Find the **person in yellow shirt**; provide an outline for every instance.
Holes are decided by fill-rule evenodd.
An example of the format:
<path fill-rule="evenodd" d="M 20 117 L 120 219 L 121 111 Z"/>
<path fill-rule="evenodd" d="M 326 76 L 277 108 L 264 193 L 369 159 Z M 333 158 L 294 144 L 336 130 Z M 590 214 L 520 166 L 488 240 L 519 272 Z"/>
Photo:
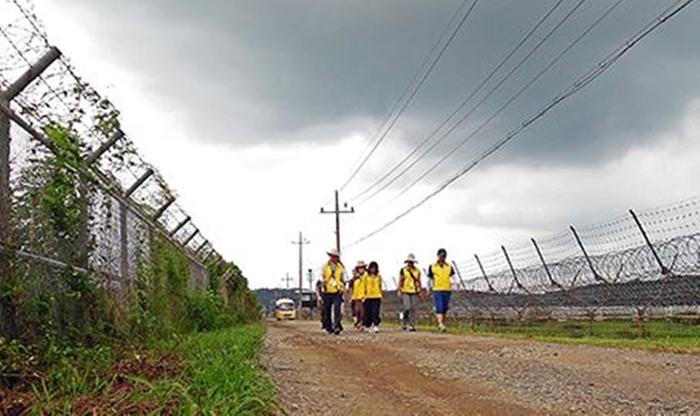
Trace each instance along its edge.
<path fill-rule="evenodd" d="M 364 324 L 363 319 L 363 307 L 362 300 L 364 293 L 362 282 L 362 279 L 366 272 L 366 267 L 365 262 L 360 260 L 353 271 L 353 277 L 349 285 L 349 289 L 351 293 L 351 307 L 353 314 L 355 328 L 362 329 Z"/>
<path fill-rule="evenodd" d="M 346 275 L 344 267 L 340 259 L 340 254 L 337 249 L 332 249 L 327 252 L 329 259 L 323 266 L 321 271 L 322 289 L 323 323 L 325 331 L 331 334 L 339 335 L 342 330 L 342 314 L 343 294 L 345 290 L 345 279 Z"/>
<path fill-rule="evenodd" d="M 422 290 L 421 283 L 421 271 L 414 265 L 418 262 L 413 254 L 409 254 L 405 261 L 405 266 L 399 271 L 398 286 L 397 291 L 402 300 L 403 307 L 402 320 L 402 329 L 414 332 L 415 328 L 414 322 L 420 294 Z"/>
<path fill-rule="evenodd" d="M 382 294 L 382 280 L 377 262 L 372 261 L 367 268 L 367 272 L 362 279 L 363 292 L 364 320 L 364 326 L 371 332 L 375 333 L 379 331 L 378 326 L 381 322 L 380 313 Z"/>
<path fill-rule="evenodd" d="M 445 316 L 449 308 L 452 285 L 452 277 L 455 273 L 451 265 L 446 262 L 447 251 L 442 247 L 437 253 L 438 258 L 436 263 L 432 264 L 428 270 L 428 277 L 433 283 L 433 296 L 436 316 L 439 332 L 446 332 L 445 321 Z"/>

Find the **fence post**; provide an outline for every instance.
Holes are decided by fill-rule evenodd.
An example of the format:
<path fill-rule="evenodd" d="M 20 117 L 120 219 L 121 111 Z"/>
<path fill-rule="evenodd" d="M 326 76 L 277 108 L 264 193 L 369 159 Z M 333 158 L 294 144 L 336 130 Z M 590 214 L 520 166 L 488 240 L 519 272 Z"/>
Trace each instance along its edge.
<path fill-rule="evenodd" d="M 103 142 L 97 149 L 86 158 L 86 166 L 89 166 L 96 162 L 105 152 L 119 140 L 125 136 L 122 130 L 117 130 L 109 137 L 107 141 Z"/>
<path fill-rule="evenodd" d="M 454 269 L 456 273 L 461 287 L 464 293 L 464 296 L 465 302 L 468 306 L 467 294 L 467 290 L 466 285 L 462 277 L 461 272 L 457 266 L 456 262 L 452 261 L 452 266 Z M 470 325 L 472 330 L 476 329 L 475 328 L 475 323 L 473 314 L 471 314 L 470 317 Z M 469 315 L 468 307 L 467 305 L 467 312 Z"/>
<path fill-rule="evenodd" d="M 9 179 L 10 173 L 10 119 L 2 112 L 0 112 L 0 244 L 7 246 L 11 246 L 10 235 L 11 237 L 11 222 L 10 218 L 12 198 Z M 12 313 L 10 299 L 4 298 L 0 302 L 0 335 L 11 335 Z M 5 290 L 5 286 L 10 284 L 11 280 L 11 258 L 10 253 L 0 252 L 0 289 Z M 9 105 L 9 101 L 6 97 L 3 91 L 0 91 L 0 106 Z"/>
<path fill-rule="evenodd" d="M 573 226 L 570 226 L 570 230 L 571 230 L 579 246 L 583 253 L 588 265 L 592 272 L 595 281 L 599 281 L 608 282 L 604 278 L 597 273 L 587 252 L 577 232 Z"/>
<path fill-rule="evenodd" d="M 474 255 L 483 277 L 487 284 L 489 288 L 489 291 L 493 292 L 497 292 L 496 291 L 493 287 L 490 282 L 483 266 L 477 254 L 474 254 Z"/>
<path fill-rule="evenodd" d="M 131 185 L 131 186 L 126 192 L 124 196 L 125 198 L 129 198 L 146 180 L 151 177 L 154 173 L 153 169 L 149 168 L 148 168 L 141 177 L 138 178 L 135 183 Z"/>
<path fill-rule="evenodd" d="M 487 284 L 491 293 L 496 293 L 496 291 L 489 280 L 484 268 L 477 254 L 474 254 L 474 256 L 481 272 L 483 277 Z M 495 323 L 495 318 L 493 310 L 489 310 L 489 329 L 492 333 L 494 331 Z"/>
<path fill-rule="evenodd" d="M 529 295 L 529 291 L 521 284 L 517 277 L 517 274 L 514 268 L 507 251 L 505 247 L 502 244 L 501 248 L 505 257 L 510 270 L 513 277 L 514 283 L 515 281 L 516 286 L 524 291 Z M 518 309 L 514 307 L 513 309 L 516 311 L 518 323 L 519 328 L 523 320 L 523 313 Z M 513 303 L 516 304 L 515 300 Z M 508 295 L 512 296 L 511 294 Z"/>
<path fill-rule="evenodd" d="M 130 286 L 129 271 L 128 233 L 128 207 L 123 203 L 119 201 L 120 217 L 119 215 L 120 237 L 120 274 L 122 281 L 122 289 L 126 289 Z"/>
<path fill-rule="evenodd" d="M 8 101 L 14 98 L 18 95 L 37 78 L 54 62 L 62 55 L 59 49 L 55 47 L 50 47 L 35 64 L 31 65 L 15 82 L 9 86 L 5 93 L 5 96 Z"/>
<path fill-rule="evenodd" d="M 171 238 L 175 236 L 179 230 L 183 228 L 191 219 L 191 218 L 192 217 L 188 216 L 178 224 L 173 230 L 169 232 L 169 235 Z"/>
<path fill-rule="evenodd" d="M 175 201 L 175 197 L 170 197 L 157 211 L 154 215 L 153 218 L 154 221 L 157 221 L 165 212 Z"/>
<path fill-rule="evenodd" d="M 517 277 L 517 274 L 514 268 L 505 246 L 502 245 L 501 247 L 506 259 L 508 265 L 513 277 L 514 281 L 519 288 L 523 290 L 527 293 L 529 294 L 529 293 L 528 289 L 523 286 Z"/>
<path fill-rule="evenodd" d="M 554 280 L 550 270 L 536 241 L 534 238 L 531 238 L 531 241 L 536 251 L 545 271 L 550 282 L 553 285 L 560 289 L 564 289 L 559 283 Z"/>
<path fill-rule="evenodd" d="M 200 252 L 209 242 L 210 241 L 206 240 L 199 245 L 194 252 L 194 256 L 197 256 Z"/>
<path fill-rule="evenodd" d="M 631 208 L 629 211 L 640 231 L 647 245 L 651 251 L 653 255 L 661 270 L 661 273 L 664 275 L 670 274 L 670 269 L 666 268 L 656 250 L 648 237 L 646 232 L 636 214 Z"/>
<path fill-rule="evenodd" d="M 187 246 L 194 237 L 200 233 L 199 229 L 196 229 L 194 232 L 183 241 L 182 245 L 186 248 Z"/>
<path fill-rule="evenodd" d="M 23 91 L 26 87 L 44 72 L 61 54 L 57 48 L 51 47 L 36 63 L 32 65 L 4 91 L 0 89 L 0 131 L 0 243 L 11 248 L 11 211 L 12 195 L 10 185 L 10 142 L 11 116 L 10 101 Z M 15 328 L 15 311 L 10 298 L 4 296 L 0 303 L 0 335 L 12 336 Z M 12 255 L 8 253 L 0 253 L 0 289 L 3 293 L 7 288 L 3 287 L 12 285 Z"/>

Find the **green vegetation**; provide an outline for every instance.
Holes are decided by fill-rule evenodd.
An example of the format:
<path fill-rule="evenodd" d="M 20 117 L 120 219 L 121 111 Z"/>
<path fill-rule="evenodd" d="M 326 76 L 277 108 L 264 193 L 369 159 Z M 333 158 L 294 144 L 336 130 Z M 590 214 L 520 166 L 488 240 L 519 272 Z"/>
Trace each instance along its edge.
<path fill-rule="evenodd" d="M 231 328 L 214 332 L 200 334 L 190 339 L 182 348 L 184 355 L 191 364 L 191 378 L 190 391 L 199 407 L 206 413 L 221 414 L 259 414 L 269 411 L 275 391 L 269 380 L 261 375 L 261 369 L 257 361 L 258 354 L 261 348 L 265 327 L 262 323 L 241 327 Z"/>
<path fill-rule="evenodd" d="M 28 369 L 21 379 L 24 388 L 0 391 L 0 409 L 4 414 L 25 411 L 34 414 L 103 414 L 108 413 L 129 414 L 261 414 L 271 412 L 275 390 L 263 373 L 258 358 L 266 327 L 260 323 L 203 333 L 196 333 L 176 339 L 144 346 L 117 349 L 106 347 L 96 349 L 74 348 L 56 348 L 42 358 L 43 362 L 34 362 L 29 350 L 16 343 L 0 346 L 0 372 L 5 378 L 18 368 Z"/>
<path fill-rule="evenodd" d="M 10 277 L 0 281 L 0 309 L 3 325 L 0 337 L 0 414 L 57 414 L 260 413 L 269 409 L 273 389 L 260 375 L 256 360 L 265 328 L 259 322 L 261 309 L 241 270 L 234 263 L 210 260 L 203 268 L 194 264 L 182 248 L 151 230 L 146 243 L 137 244 L 139 261 L 134 280 L 127 282 L 96 272 L 86 272 L 96 255 L 101 264 L 110 264 L 109 252 L 96 252 L 94 238 L 111 239 L 115 234 L 113 218 L 118 210 L 112 197 L 95 192 L 86 178 L 77 173 L 76 168 L 83 165 L 84 148 L 72 128 L 50 123 L 43 131 L 57 150 L 53 154 L 38 145 L 32 149 L 32 159 L 19 170 L 14 187 L 12 241 L 22 242 L 22 250 L 58 260 L 69 267 L 12 257 Z M 86 97 L 105 109 L 95 128 L 108 136 L 118 124 L 115 112 L 95 94 Z M 192 290 L 206 281 L 210 282 L 207 289 Z M 102 217 L 93 219 L 96 209 Z"/>
<path fill-rule="evenodd" d="M 644 322 L 644 338 L 638 338 L 638 329 L 637 322 L 630 320 L 608 320 L 591 322 L 570 320 L 561 322 L 553 320 L 537 322 L 496 321 L 491 329 L 488 322 L 481 321 L 472 325 L 468 321 L 452 322 L 449 327 L 450 333 L 483 335 L 488 336 L 499 336 L 523 339 L 533 339 L 551 342 L 612 347 L 637 348 L 662 351 L 677 352 L 700 352 L 700 326 L 694 319 L 674 319 L 662 320 L 648 320 Z M 426 325 L 425 329 L 434 329 Z"/>

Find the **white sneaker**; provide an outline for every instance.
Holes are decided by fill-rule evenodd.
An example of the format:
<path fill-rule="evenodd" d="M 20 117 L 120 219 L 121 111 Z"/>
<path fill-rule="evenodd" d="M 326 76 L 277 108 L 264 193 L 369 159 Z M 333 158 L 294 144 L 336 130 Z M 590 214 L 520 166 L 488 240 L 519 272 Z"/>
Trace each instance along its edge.
<path fill-rule="evenodd" d="M 444 324 L 439 324 L 438 327 L 438 332 L 446 332 L 446 328 Z"/>
<path fill-rule="evenodd" d="M 375 333 L 379 332 L 379 331 L 378 327 L 377 327 L 373 325 L 372 327 L 371 325 L 370 332 Z"/>

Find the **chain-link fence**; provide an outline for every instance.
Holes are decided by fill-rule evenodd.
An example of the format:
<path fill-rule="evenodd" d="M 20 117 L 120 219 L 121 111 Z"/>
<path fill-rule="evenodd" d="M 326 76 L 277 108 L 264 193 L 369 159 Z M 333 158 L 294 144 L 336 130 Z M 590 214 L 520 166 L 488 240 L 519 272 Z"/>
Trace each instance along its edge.
<path fill-rule="evenodd" d="M 637 213 L 633 211 L 612 221 L 579 228 L 573 226 L 567 231 L 553 236 L 537 239 L 533 238 L 525 244 L 510 248 L 502 247 L 489 255 L 475 257 L 453 264 L 459 272 L 455 284 L 455 314 L 471 317 L 505 318 L 518 320 L 583 318 L 594 319 L 635 316 L 640 321 L 647 317 L 696 316 L 700 313 L 700 197 L 680 203 Z"/>
<path fill-rule="evenodd" d="M 153 243 L 156 239 L 164 240 L 189 260 L 189 276 L 187 287 L 192 290 L 209 287 L 209 273 L 205 264 L 222 261 L 220 256 L 178 203 L 175 195 L 159 172 L 140 156 L 129 136 L 121 129 L 118 110 L 78 75 L 69 61 L 50 42 L 30 0 L 0 0 L 0 285 L 0 335 L 7 332 L 17 318 L 17 297 L 40 313 L 46 296 L 77 296 L 79 281 L 71 277 L 79 273 L 119 297 L 127 296 L 139 274 L 139 269 L 150 262 Z M 20 293 L 13 292 L 17 281 L 23 282 Z"/>
<path fill-rule="evenodd" d="M 638 212 L 632 211 L 611 221 L 582 227 L 571 226 L 568 230 L 557 234 L 531 239 L 513 247 L 503 246 L 485 255 L 476 253 L 470 258 L 452 263 L 456 273 L 453 280 L 450 318 L 470 322 L 472 326 L 482 324 L 491 329 L 500 323 L 533 324 L 539 322 L 587 320 L 591 329 L 594 321 L 612 319 L 634 319 L 637 323 L 637 336 L 643 335 L 645 319 L 671 319 L 694 323 L 700 322 L 700 197 L 658 208 Z M 399 299 L 391 292 L 385 292 L 383 312 L 388 319 L 395 320 L 402 308 Z M 430 322 L 432 314 L 430 302 L 422 302 L 419 312 L 422 322 Z"/>

